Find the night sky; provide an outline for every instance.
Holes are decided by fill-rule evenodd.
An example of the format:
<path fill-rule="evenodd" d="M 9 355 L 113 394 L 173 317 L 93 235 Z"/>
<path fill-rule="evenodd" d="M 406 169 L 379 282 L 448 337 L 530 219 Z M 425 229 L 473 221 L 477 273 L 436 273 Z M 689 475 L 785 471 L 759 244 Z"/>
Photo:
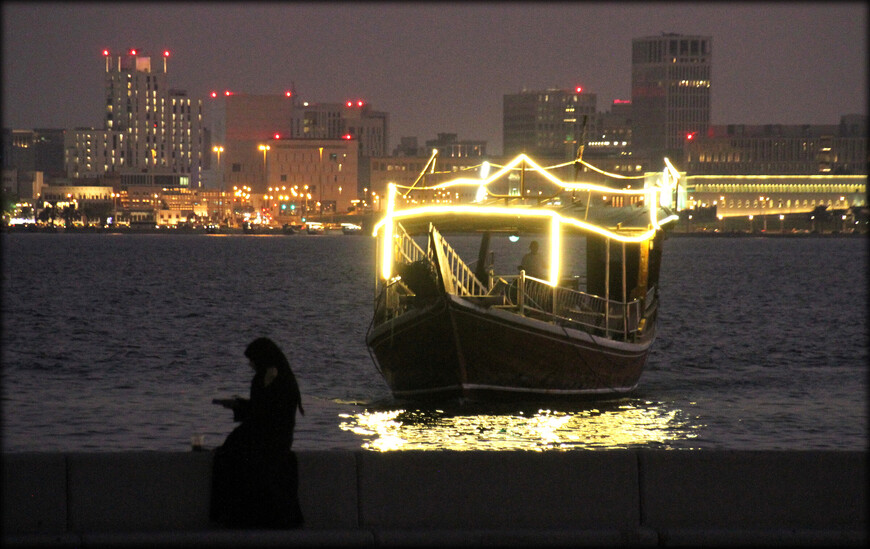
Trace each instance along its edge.
<path fill-rule="evenodd" d="M 579 85 L 598 96 L 598 111 L 607 110 L 613 99 L 630 99 L 631 39 L 668 32 L 708 35 L 713 37 L 712 124 L 837 124 L 842 113 L 867 113 L 867 8 L 864 2 L 684 3 L 378 3 L 75 3 L 3 3 L 3 126 L 14 129 L 103 127 L 103 49 L 119 52 L 136 46 L 158 60 L 163 49 L 170 49 L 169 84 L 203 100 L 211 90 L 258 94 L 281 94 L 294 83 L 299 99 L 334 103 L 359 98 L 390 114 L 391 147 L 403 136 L 417 136 L 421 143 L 441 132 L 457 133 L 461 139 L 488 140 L 490 153 L 501 153 L 502 99 L 504 94 L 555 87 L 566 89 Z"/>

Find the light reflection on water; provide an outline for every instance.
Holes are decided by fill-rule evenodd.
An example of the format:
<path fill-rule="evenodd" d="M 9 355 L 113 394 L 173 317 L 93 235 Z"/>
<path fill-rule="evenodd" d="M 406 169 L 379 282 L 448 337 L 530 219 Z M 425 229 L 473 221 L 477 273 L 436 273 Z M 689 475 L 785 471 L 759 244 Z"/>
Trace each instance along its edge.
<path fill-rule="evenodd" d="M 689 448 L 736 450 L 864 450 L 868 441 L 867 238 L 671 238 L 665 243 L 658 334 L 636 394 L 621 400 L 575 404 L 553 403 L 484 409 L 438 403 L 440 411 L 393 400 L 365 347 L 365 333 L 371 321 L 374 239 L 359 237 L 208 237 L 200 235 L 5 234 L 1 235 L 0 390 L 2 452 L 49 451 L 188 451 L 192 433 L 205 434 L 208 448 L 220 444 L 234 427 L 231 416 L 211 403 L 212 398 L 247 393 L 250 377 L 243 349 L 253 338 L 268 334 L 285 348 L 302 388 L 306 415 L 298 418 L 294 448 L 304 450 L 411 448 L 522 449 Z M 510 264 L 526 247 L 522 241 L 495 253 Z M 468 238 L 469 248 L 475 251 L 479 238 Z"/>
<path fill-rule="evenodd" d="M 367 410 L 354 414 L 341 414 L 340 429 L 359 435 L 363 439 L 362 448 L 375 451 L 412 450 L 520 450 L 537 451 L 647 447 L 671 448 L 675 442 L 696 438 L 699 426 L 682 419 L 680 411 L 666 408 L 653 402 L 638 401 L 571 411 L 542 409 L 509 413 L 466 413 L 416 409 Z"/>

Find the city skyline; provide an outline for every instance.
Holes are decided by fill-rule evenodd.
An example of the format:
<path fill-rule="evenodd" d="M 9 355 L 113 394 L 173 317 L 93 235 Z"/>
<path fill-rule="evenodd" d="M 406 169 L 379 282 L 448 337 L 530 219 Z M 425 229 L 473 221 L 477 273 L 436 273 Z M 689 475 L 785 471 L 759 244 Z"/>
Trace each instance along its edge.
<path fill-rule="evenodd" d="M 597 97 L 597 110 L 608 110 L 613 100 L 631 98 L 631 39 L 671 32 L 712 36 L 712 124 L 837 124 L 840 114 L 867 113 L 867 7 L 861 3 L 713 3 L 442 4 L 365 3 L 361 4 L 178 4 L 115 5 L 98 3 L 38 4 L 3 3 L 3 126 L 16 129 L 98 127 L 103 123 L 104 96 L 102 50 L 120 51 L 135 46 L 154 56 L 169 50 L 169 84 L 207 102 L 209 92 L 227 90 L 252 94 L 280 94 L 294 85 L 299 100 L 335 102 L 359 98 L 390 114 L 390 148 L 406 135 L 428 140 L 440 132 L 457 133 L 461 139 L 487 140 L 490 153 L 502 152 L 502 97 L 519 91 L 580 86 Z"/>

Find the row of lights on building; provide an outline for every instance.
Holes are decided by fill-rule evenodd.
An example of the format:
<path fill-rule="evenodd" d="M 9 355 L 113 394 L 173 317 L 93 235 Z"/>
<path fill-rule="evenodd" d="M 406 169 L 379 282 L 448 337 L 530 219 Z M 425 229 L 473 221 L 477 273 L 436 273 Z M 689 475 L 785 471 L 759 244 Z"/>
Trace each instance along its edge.
<path fill-rule="evenodd" d="M 127 51 L 127 54 L 132 55 L 138 55 L 139 50 L 135 49 L 131 49 Z M 111 55 L 110 50 L 104 49 L 102 52 L 103 57 L 107 57 Z M 171 53 L 167 50 L 164 50 L 162 54 L 164 58 L 165 57 L 169 57 Z"/>

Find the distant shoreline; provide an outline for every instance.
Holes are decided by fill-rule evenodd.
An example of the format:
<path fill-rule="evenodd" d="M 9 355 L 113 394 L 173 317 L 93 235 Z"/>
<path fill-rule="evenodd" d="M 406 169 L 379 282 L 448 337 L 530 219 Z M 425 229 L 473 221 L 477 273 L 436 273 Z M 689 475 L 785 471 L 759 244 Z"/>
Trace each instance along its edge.
<path fill-rule="evenodd" d="M 700 237 L 705 238 L 709 237 L 724 238 L 747 238 L 751 237 L 774 238 L 844 238 L 867 237 L 869 233 L 863 232 L 846 233 L 834 232 L 829 233 L 809 232 L 753 232 L 753 233 L 737 231 L 720 232 L 714 231 L 697 231 L 695 232 L 667 232 L 667 237 Z"/>
<path fill-rule="evenodd" d="M 0 226 L 0 233 L 17 234 L 50 234 L 54 233 L 63 234 L 104 234 L 108 235 L 141 234 L 196 234 L 235 235 L 261 235 L 292 236 L 296 234 L 306 234 L 305 230 L 293 233 L 289 233 L 280 228 L 257 229 L 253 231 L 249 231 L 239 228 L 222 228 L 216 231 L 209 231 L 203 228 L 102 228 L 92 227 L 76 228 L 19 226 Z M 775 238 L 866 238 L 870 233 L 864 232 L 843 233 L 839 232 L 798 232 L 756 231 L 751 233 L 746 231 L 700 231 L 687 232 L 679 231 L 666 231 L 667 238 L 675 237 L 682 238 L 689 237 L 712 238 L 745 238 L 752 237 Z M 339 231 L 330 231 L 339 235 Z"/>

